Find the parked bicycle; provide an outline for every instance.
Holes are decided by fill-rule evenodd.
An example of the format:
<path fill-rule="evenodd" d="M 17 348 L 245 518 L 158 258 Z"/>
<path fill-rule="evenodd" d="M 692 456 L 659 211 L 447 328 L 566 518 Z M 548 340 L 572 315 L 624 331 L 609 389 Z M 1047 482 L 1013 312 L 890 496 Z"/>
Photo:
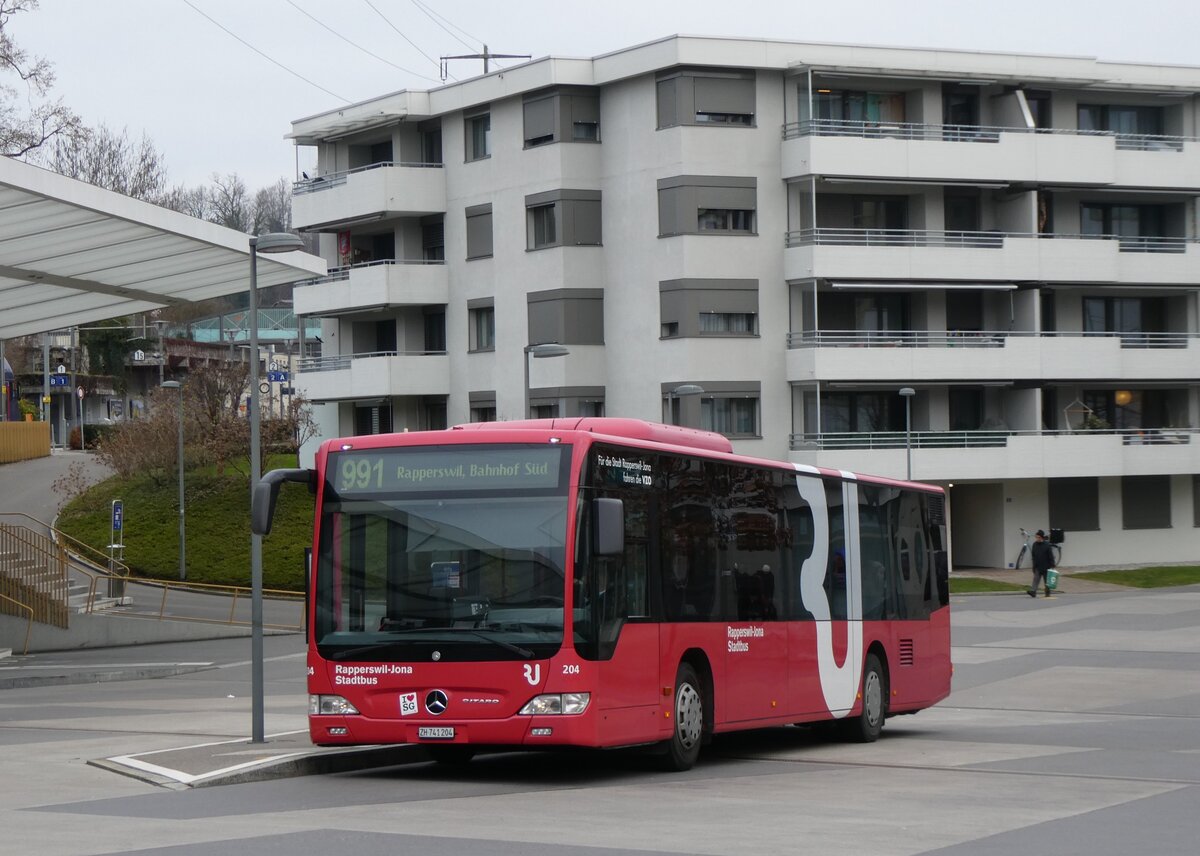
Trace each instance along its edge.
<path fill-rule="evenodd" d="M 1013 567 L 1017 569 L 1021 568 L 1023 563 L 1030 555 L 1032 547 L 1034 534 L 1022 527 L 1019 530 L 1022 536 L 1023 542 L 1015 561 Z M 1062 547 L 1060 543 L 1048 540 L 1053 556 L 1053 567 L 1059 567 L 1061 563 L 1062 551 Z"/>

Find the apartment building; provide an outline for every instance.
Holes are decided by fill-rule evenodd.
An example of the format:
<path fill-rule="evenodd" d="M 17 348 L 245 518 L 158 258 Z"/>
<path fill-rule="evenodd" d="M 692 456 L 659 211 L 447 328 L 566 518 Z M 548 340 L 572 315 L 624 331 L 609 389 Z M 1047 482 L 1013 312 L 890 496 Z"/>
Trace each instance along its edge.
<path fill-rule="evenodd" d="M 316 403 L 324 436 L 439 428 L 468 421 L 590 415 L 630 416 L 724 432 L 739 452 L 818 466 L 911 477 L 950 486 L 955 564 L 1004 567 L 1017 554 L 1019 527 L 1064 529 L 1064 561 L 1071 565 L 1197 560 L 1200 550 L 1200 226 L 1200 68 L 1112 63 L 1087 58 L 887 48 L 675 36 L 588 59 L 547 58 L 427 91 L 402 91 L 294 122 L 296 145 L 316 147 L 318 170 L 294 185 L 293 223 L 319 235 L 330 276 L 295 288 L 295 312 L 322 319 L 321 356 L 304 359 L 295 385 Z"/>

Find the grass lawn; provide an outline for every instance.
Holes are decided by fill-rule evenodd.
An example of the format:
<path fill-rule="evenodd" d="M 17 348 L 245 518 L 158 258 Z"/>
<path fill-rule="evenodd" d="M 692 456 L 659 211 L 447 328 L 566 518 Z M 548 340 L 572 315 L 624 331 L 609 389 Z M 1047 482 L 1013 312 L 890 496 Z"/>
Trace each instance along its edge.
<path fill-rule="evenodd" d="M 1153 588 L 1191 585 L 1200 583 L 1200 566 L 1166 566 L 1076 573 L 1071 576 L 1083 579 L 1142 588 Z"/>
<path fill-rule="evenodd" d="M 61 530 L 105 553 L 110 539 L 111 503 L 115 498 L 123 501 L 125 562 L 136 575 L 161 579 L 178 580 L 178 483 L 173 476 L 156 482 L 146 476 L 127 480 L 116 476 L 98 484 L 63 508 L 57 524 Z M 193 582 L 250 586 L 249 478 L 231 470 L 219 478 L 211 468 L 185 472 L 186 577 Z M 285 485 L 280 492 L 271 534 L 263 539 L 263 586 L 267 589 L 304 590 L 304 548 L 311 545 L 314 498 L 301 485 Z M 271 462 L 271 466 L 295 466 L 294 456 L 291 461 Z"/>
<path fill-rule="evenodd" d="M 956 577 L 952 575 L 949 582 L 949 590 L 951 594 L 1021 591 L 1027 590 L 1027 586 L 1020 585 L 976 577 Z"/>

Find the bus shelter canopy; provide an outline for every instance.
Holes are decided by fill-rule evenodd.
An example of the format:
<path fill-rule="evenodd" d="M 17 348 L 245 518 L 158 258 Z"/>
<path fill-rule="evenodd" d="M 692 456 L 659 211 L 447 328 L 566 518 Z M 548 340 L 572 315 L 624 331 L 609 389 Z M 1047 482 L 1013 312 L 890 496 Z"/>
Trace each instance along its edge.
<path fill-rule="evenodd" d="M 0 157 L 0 339 L 46 332 L 170 306 L 206 300 L 249 290 L 249 235 L 100 188 L 10 158 Z M 324 275 L 326 264 L 318 256 L 298 251 L 258 256 L 256 282 L 262 288 Z"/>

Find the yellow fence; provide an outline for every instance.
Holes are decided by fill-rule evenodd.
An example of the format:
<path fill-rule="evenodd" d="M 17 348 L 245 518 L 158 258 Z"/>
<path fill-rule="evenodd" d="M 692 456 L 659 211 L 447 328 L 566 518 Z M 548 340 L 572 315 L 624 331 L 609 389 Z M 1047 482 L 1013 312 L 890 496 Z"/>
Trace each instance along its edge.
<path fill-rule="evenodd" d="M 48 456 L 50 452 L 50 424 L 46 422 L 0 421 L 0 464 Z"/>

